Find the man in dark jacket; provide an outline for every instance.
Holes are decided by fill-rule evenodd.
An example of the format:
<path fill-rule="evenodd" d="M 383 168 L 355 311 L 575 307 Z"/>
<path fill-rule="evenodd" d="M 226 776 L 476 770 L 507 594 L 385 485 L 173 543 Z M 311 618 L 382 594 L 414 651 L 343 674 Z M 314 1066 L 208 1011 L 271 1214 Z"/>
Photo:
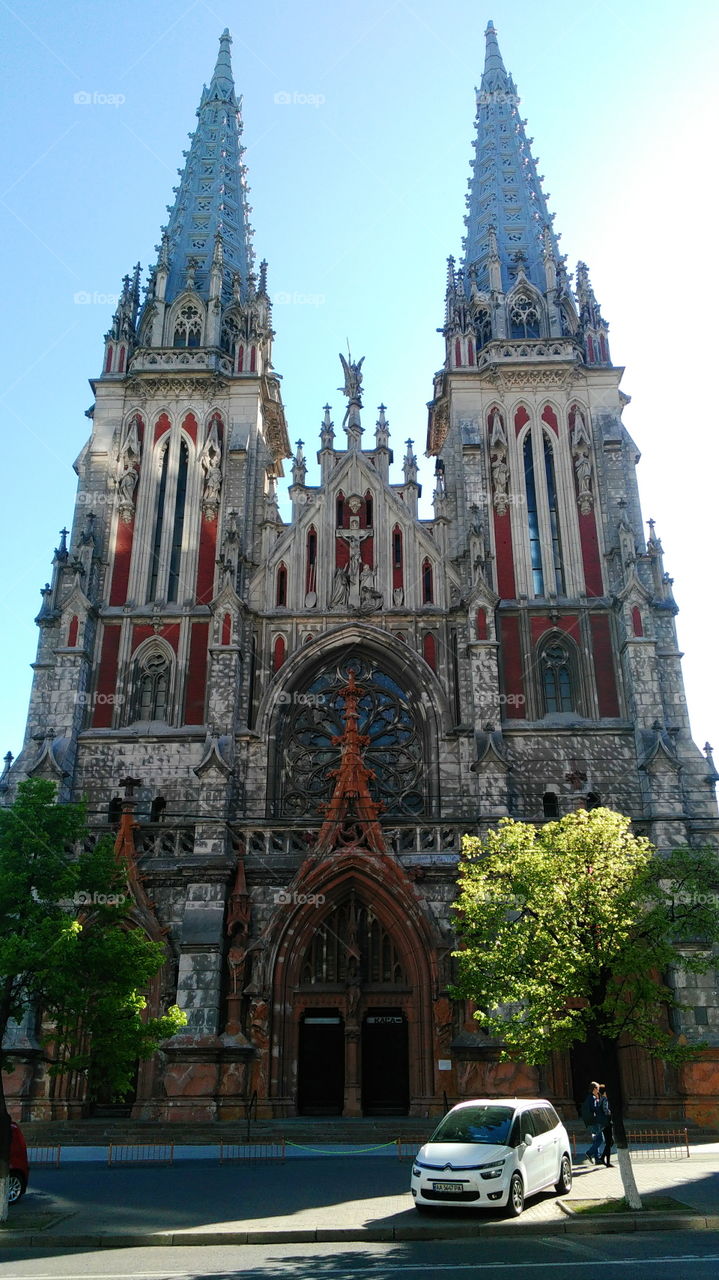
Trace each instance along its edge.
<path fill-rule="evenodd" d="M 582 1118 L 592 1136 L 592 1142 L 584 1157 L 591 1163 L 599 1163 L 599 1147 L 602 1140 L 602 1116 L 600 1112 L 599 1087 L 598 1082 L 590 1082 L 590 1091 L 582 1104 L 581 1111 Z"/>

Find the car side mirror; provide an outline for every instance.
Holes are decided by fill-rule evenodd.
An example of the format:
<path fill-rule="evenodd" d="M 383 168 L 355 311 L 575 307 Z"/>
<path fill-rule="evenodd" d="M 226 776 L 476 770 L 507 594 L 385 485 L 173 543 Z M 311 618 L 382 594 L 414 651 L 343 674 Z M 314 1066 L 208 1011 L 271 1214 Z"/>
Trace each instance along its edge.
<path fill-rule="evenodd" d="M 531 1146 L 533 1141 L 533 1135 L 529 1134 L 530 1133 L 525 1133 L 524 1138 L 524 1142 L 526 1146 Z"/>

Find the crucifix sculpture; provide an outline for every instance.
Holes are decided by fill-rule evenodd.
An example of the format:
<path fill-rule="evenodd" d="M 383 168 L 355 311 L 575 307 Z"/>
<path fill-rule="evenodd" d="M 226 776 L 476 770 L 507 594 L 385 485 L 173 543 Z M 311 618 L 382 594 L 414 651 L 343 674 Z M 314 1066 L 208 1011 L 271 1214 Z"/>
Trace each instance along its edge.
<path fill-rule="evenodd" d="M 335 579 L 330 603 L 331 607 L 342 607 L 359 608 L 362 563 L 361 556 L 361 544 L 364 539 L 373 536 L 373 528 L 361 528 L 359 514 L 362 500 L 358 495 L 353 495 L 347 500 L 350 512 L 349 521 L 349 528 L 336 528 L 336 537 L 346 543 L 349 549 L 349 561 L 347 566 L 338 566 L 335 572 Z"/>

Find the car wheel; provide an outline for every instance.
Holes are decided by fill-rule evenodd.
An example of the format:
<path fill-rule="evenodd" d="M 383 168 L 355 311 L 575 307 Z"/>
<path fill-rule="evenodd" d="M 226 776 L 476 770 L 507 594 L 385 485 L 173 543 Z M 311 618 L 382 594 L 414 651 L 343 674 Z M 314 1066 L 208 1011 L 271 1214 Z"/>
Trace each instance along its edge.
<path fill-rule="evenodd" d="M 10 1204 L 17 1202 L 25 1192 L 25 1183 L 21 1173 L 11 1170 L 9 1177 L 8 1200 Z"/>
<path fill-rule="evenodd" d="M 558 1194 L 568 1194 L 571 1189 L 572 1183 L 572 1170 L 570 1158 L 567 1154 L 564 1154 L 561 1160 L 559 1177 L 555 1185 L 555 1189 Z"/>
<path fill-rule="evenodd" d="M 510 1216 L 519 1217 L 523 1211 L 524 1205 L 524 1185 L 520 1174 L 515 1172 L 512 1177 L 510 1184 L 507 1208 Z"/>

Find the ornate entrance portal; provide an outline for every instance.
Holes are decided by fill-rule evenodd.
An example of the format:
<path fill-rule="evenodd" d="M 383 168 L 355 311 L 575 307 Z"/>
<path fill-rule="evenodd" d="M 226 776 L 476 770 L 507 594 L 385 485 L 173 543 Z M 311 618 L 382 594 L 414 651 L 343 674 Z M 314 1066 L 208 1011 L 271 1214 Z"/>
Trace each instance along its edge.
<path fill-rule="evenodd" d="M 311 940 L 304 957 L 296 999 L 296 1024 L 298 1032 L 297 1075 L 297 1109 L 304 1114 L 407 1114 L 409 1097 L 408 1013 L 412 1008 L 412 993 L 402 960 L 391 936 L 369 906 L 359 901 L 353 888 L 348 898 L 327 915 Z"/>
<path fill-rule="evenodd" d="M 434 1091 L 430 972 L 437 942 L 400 860 L 388 853 L 379 819 L 382 803 L 374 799 L 369 787 L 379 776 L 363 759 L 372 735 L 358 731 L 368 693 L 351 669 L 338 691 L 345 731 L 328 739 L 339 752 L 339 761 L 329 776 L 335 783 L 322 807 L 325 817 L 313 848 L 296 877 L 295 908 L 289 909 L 274 968 L 278 1037 L 273 1059 L 277 1066 L 273 1090 L 304 1114 L 384 1115 L 405 1114 Z"/>

